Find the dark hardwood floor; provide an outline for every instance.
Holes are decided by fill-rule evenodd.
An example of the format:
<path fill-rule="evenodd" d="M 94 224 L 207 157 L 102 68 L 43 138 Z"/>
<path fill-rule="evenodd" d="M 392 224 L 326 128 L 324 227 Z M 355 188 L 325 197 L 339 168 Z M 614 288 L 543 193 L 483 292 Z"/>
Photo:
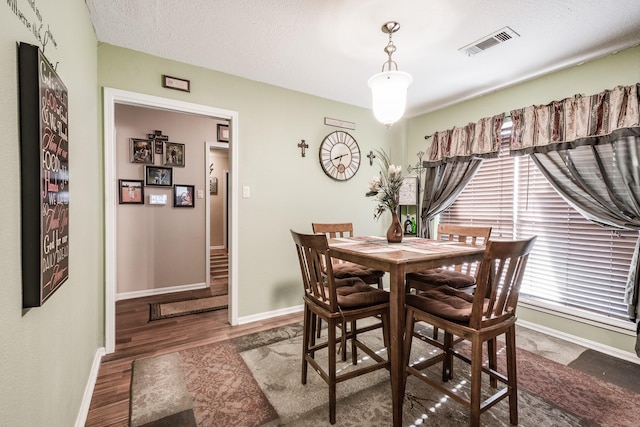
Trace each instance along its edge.
<path fill-rule="evenodd" d="M 149 322 L 149 304 L 177 299 L 218 295 L 226 290 L 227 280 L 212 280 L 212 286 L 207 289 L 118 301 L 116 305 L 116 344 L 115 353 L 104 356 L 101 364 L 85 426 L 129 426 L 129 401 L 132 363 L 136 359 L 167 353 L 220 341 L 302 320 L 302 313 L 294 314 L 238 326 L 231 326 L 228 322 L 228 311 L 224 310 L 177 317 Z"/>

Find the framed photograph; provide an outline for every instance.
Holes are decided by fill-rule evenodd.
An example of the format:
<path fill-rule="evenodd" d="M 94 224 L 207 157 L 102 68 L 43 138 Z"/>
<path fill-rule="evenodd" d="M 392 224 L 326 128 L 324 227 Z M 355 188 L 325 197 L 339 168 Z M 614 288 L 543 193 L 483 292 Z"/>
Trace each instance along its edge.
<path fill-rule="evenodd" d="M 149 166 L 145 166 L 145 186 L 156 186 L 171 187 L 173 184 L 172 167 Z"/>
<path fill-rule="evenodd" d="M 215 195 L 217 195 L 218 191 L 218 179 L 217 177 L 214 177 L 210 178 L 210 194 Z"/>
<path fill-rule="evenodd" d="M 154 164 L 154 141 L 145 139 L 130 138 L 130 163 L 150 164 Z"/>
<path fill-rule="evenodd" d="M 135 180 L 119 179 L 119 204 L 144 204 L 144 184 L 143 180 Z"/>
<path fill-rule="evenodd" d="M 169 142 L 165 142 L 163 152 L 164 165 L 171 166 L 185 167 L 185 144 Z"/>
<path fill-rule="evenodd" d="M 194 207 L 194 185 L 185 185 L 177 184 L 173 186 L 174 190 L 174 207 Z"/>
<path fill-rule="evenodd" d="M 218 142 L 229 142 L 229 126 L 225 124 L 217 124 L 217 138 Z"/>

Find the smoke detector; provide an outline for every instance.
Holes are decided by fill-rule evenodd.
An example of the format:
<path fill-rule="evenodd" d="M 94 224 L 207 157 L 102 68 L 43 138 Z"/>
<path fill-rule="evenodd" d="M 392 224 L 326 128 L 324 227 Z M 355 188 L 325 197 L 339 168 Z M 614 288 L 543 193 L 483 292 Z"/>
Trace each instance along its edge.
<path fill-rule="evenodd" d="M 519 34 L 509 27 L 505 27 L 468 45 L 457 50 L 469 56 L 474 55 L 516 37 L 519 37 Z"/>

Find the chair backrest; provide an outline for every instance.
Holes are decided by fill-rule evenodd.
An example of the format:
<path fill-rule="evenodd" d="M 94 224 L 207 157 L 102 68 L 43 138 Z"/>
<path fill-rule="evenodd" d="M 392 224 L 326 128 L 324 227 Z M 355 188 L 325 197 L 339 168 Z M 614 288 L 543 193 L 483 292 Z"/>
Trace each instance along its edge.
<path fill-rule="evenodd" d="M 529 239 L 512 241 L 488 241 L 484 256 L 480 263 L 470 322 L 471 327 L 477 329 L 490 326 L 504 321 L 511 317 L 515 319 L 515 313 L 521 284 L 528 258 L 536 240 L 536 236 Z"/>
<path fill-rule="evenodd" d="M 459 242 L 464 242 L 475 245 L 486 245 L 489 239 L 492 230 L 492 226 L 477 226 L 455 225 L 442 223 L 438 223 L 438 239 Z"/>
<path fill-rule="evenodd" d="M 335 283 L 329 250 L 327 236 L 323 234 L 303 234 L 290 230 L 292 236 L 296 246 L 302 277 L 305 297 L 320 305 L 326 306 L 330 311 L 335 312 L 338 310 L 337 298 L 335 290 Z"/>
<path fill-rule="evenodd" d="M 314 233 L 321 233 L 326 234 L 328 238 L 345 237 L 349 237 L 353 236 L 353 227 L 352 223 L 312 223 L 312 228 Z"/>
<path fill-rule="evenodd" d="M 479 245 L 485 245 L 488 243 L 492 228 L 491 226 L 475 226 L 455 225 L 443 223 L 438 223 L 438 239 L 455 242 L 464 242 L 468 244 Z M 478 272 L 476 268 L 477 263 L 468 263 L 454 266 L 454 269 L 459 272 L 469 275 L 473 275 Z"/>
<path fill-rule="evenodd" d="M 342 237 L 349 237 L 353 236 L 353 227 L 352 223 L 312 223 L 312 228 L 314 233 L 321 233 L 326 235 L 328 239 Z M 346 261 L 341 260 L 336 258 L 331 260 L 333 264 L 345 263 Z"/>

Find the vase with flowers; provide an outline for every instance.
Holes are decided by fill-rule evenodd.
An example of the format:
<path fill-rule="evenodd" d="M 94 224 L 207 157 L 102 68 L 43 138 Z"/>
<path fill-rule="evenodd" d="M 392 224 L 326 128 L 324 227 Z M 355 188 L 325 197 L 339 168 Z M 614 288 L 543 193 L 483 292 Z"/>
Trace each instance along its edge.
<path fill-rule="evenodd" d="M 391 164 L 390 159 L 386 152 L 382 150 L 378 150 L 377 158 L 381 169 L 380 174 L 372 178 L 369 183 L 369 190 L 366 195 L 376 197 L 377 205 L 374 210 L 374 218 L 377 219 L 387 210 L 392 214 L 392 222 L 387 232 L 387 240 L 391 243 L 398 243 L 402 241 L 403 233 L 403 229 L 397 214 L 397 210 L 399 199 L 400 189 L 403 183 L 402 172 L 402 167 Z"/>

